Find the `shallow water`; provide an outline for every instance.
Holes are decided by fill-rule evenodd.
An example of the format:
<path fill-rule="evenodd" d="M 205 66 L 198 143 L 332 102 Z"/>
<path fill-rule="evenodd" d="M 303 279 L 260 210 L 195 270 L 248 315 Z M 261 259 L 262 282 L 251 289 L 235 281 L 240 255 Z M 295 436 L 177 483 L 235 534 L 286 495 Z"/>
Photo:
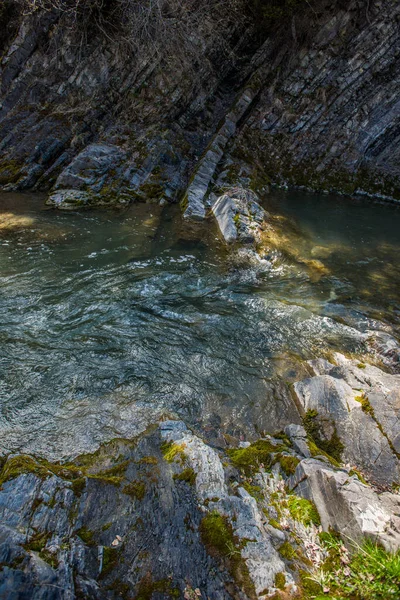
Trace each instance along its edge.
<path fill-rule="evenodd" d="M 288 383 L 307 376 L 303 361 L 332 350 L 364 353 L 368 328 L 382 328 L 398 334 L 400 322 L 400 212 L 394 207 L 297 192 L 273 192 L 264 202 L 271 215 L 279 214 L 285 241 L 257 266 L 230 267 L 213 226 L 207 232 L 182 230 L 177 207 L 134 205 L 121 212 L 90 212 L 65 214 L 44 209 L 41 196 L 0 195 L 0 451 L 34 452 L 58 459 L 94 449 L 102 442 L 117 436 L 133 436 L 162 415 L 178 416 L 216 440 L 221 431 L 244 437 L 259 431 L 273 431 L 298 418 L 291 401 Z"/>

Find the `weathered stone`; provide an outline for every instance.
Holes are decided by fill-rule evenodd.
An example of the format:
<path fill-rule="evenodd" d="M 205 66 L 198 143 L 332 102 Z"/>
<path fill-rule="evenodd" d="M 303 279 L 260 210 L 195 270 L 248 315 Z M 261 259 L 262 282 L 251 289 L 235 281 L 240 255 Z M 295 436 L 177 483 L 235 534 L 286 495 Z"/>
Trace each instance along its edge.
<path fill-rule="evenodd" d="M 398 460 L 391 450 L 388 440 L 381 433 L 371 416 L 364 413 L 360 405 L 355 403 L 351 388 L 328 376 L 320 376 L 295 385 L 297 395 L 306 410 L 317 410 L 319 423 L 324 428 L 323 420 L 334 423 L 336 427 L 338 436 L 344 445 L 343 459 L 360 468 L 374 480 L 381 483 L 391 483 L 399 479 L 399 469 Z M 331 438 L 332 430 L 325 436 Z"/>
<path fill-rule="evenodd" d="M 63 210 L 76 210 L 76 209 L 89 206 L 90 202 L 90 194 L 87 192 L 71 189 L 66 190 L 62 190 L 55 192 L 50 195 L 46 201 L 46 205 Z"/>
<path fill-rule="evenodd" d="M 308 446 L 307 439 L 307 434 L 303 426 L 295 424 L 291 424 L 285 427 L 284 431 L 291 441 L 294 449 L 297 453 L 307 458 L 312 457 Z"/>
<path fill-rule="evenodd" d="M 240 188 L 232 188 L 216 200 L 212 207 L 212 211 L 216 219 L 222 235 L 226 243 L 230 244 L 236 241 L 246 244 L 255 244 L 260 238 L 260 234 L 265 220 L 267 216 L 265 212 L 258 203 L 257 195 L 253 191 Z"/>
<path fill-rule="evenodd" d="M 321 518 L 322 527 L 326 531 L 332 528 L 340 533 L 346 543 L 353 541 L 361 542 L 366 535 L 380 542 L 389 550 L 397 550 L 400 546 L 400 495 L 389 493 L 378 494 L 371 488 L 363 483 L 355 476 L 350 476 L 344 471 L 339 471 L 314 459 L 304 459 L 297 467 L 295 474 L 289 479 L 288 484 L 295 493 L 314 502 Z"/>

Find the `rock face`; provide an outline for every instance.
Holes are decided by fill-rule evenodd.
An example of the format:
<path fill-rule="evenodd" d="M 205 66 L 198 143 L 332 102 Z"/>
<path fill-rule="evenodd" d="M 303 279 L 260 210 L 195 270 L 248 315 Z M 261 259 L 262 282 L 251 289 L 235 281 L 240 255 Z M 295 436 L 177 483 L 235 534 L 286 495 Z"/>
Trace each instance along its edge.
<path fill-rule="evenodd" d="M 258 199 L 256 194 L 250 190 L 246 190 L 242 188 L 233 188 L 225 193 L 216 200 L 212 207 L 212 211 L 217 221 L 221 233 L 226 243 L 230 244 L 237 242 L 244 244 L 255 244 L 260 241 L 261 233 L 263 226 L 267 217 L 266 213 L 258 203 Z"/>
<path fill-rule="evenodd" d="M 373 366 L 350 360 L 337 353 L 335 354 L 336 366 L 323 359 L 314 360 L 309 363 L 317 375 L 294 384 L 294 390 L 301 405 L 305 411 L 315 411 L 316 418 L 321 427 L 322 436 L 329 439 L 332 435 L 332 424 L 336 428 L 338 436 L 344 445 L 343 456 L 345 460 L 359 467 L 377 482 L 388 484 L 400 480 L 399 425 L 398 419 L 400 396 L 400 376 L 388 374 Z"/>
<path fill-rule="evenodd" d="M 199 23 L 187 32 L 179 56 L 145 53 L 133 64 L 101 31 L 90 35 L 90 43 L 83 45 L 66 33 L 59 12 L 37 12 L 18 21 L 18 28 L 6 10 L 0 38 L 2 46 L 0 104 L 0 184 L 5 189 L 36 189 L 77 190 L 91 194 L 90 204 L 112 204 L 121 194 L 124 201 L 140 200 L 156 202 L 181 200 L 185 218 L 199 220 L 205 218 L 207 197 L 221 171 L 229 164 L 235 166 L 238 179 L 269 180 L 314 188 L 397 198 L 399 184 L 398 91 L 399 4 L 390 0 L 372 0 L 365 9 L 360 3 L 319 0 L 317 10 L 307 5 L 280 26 L 269 27 L 245 15 L 232 14 L 227 2 L 224 17 L 206 37 Z M 62 208 L 64 203 L 51 197 L 50 204 Z"/>
<path fill-rule="evenodd" d="M 317 568 L 327 551 L 318 543 L 319 521 L 325 532 L 330 528 L 359 542 L 367 535 L 391 549 L 400 548 L 400 495 L 393 493 L 378 493 L 344 468 L 334 468 L 325 459 L 303 458 L 296 447 L 307 439 L 303 427 L 292 424 L 286 428 L 291 440 L 268 437 L 219 451 L 206 444 L 180 421 L 164 421 L 134 440 L 114 440 L 94 453 L 76 458 L 73 463 L 61 464 L 25 456 L 8 456 L 0 472 L 0 597 L 38 600 L 89 598 L 94 599 L 175 597 L 216 599 L 271 597 L 281 589 L 291 596 L 300 590 L 300 570 Z M 313 501 L 306 505 L 312 517 L 300 515 L 291 505 L 298 506 L 301 497 Z"/>
<path fill-rule="evenodd" d="M 318 510 L 323 528 L 326 532 L 331 528 L 342 533 L 345 540 L 360 541 L 367 536 L 380 542 L 389 550 L 396 550 L 400 544 L 400 495 L 386 492 L 379 495 L 366 485 L 361 482 L 356 476 L 350 476 L 346 471 L 337 471 L 327 465 L 321 465 L 320 461 L 311 458 L 300 462 L 289 484 L 292 490 L 303 497 L 313 501 Z"/>

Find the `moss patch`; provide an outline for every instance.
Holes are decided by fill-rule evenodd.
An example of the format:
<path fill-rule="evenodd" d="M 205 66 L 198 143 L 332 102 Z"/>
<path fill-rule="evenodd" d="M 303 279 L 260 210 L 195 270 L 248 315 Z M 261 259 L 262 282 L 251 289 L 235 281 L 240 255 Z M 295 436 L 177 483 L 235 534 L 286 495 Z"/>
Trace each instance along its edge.
<path fill-rule="evenodd" d="M 177 460 L 182 463 L 185 462 L 186 458 L 184 451 L 185 447 L 185 444 L 178 444 L 171 442 L 164 442 L 161 446 L 161 450 L 165 460 L 171 463 Z"/>
<path fill-rule="evenodd" d="M 287 448 L 283 445 L 274 446 L 271 442 L 264 440 L 259 440 L 246 448 L 228 449 L 227 453 L 230 458 L 233 465 L 244 472 L 248 476 L 259 471 L 261 467 L 268 468 L 271 466 L 272 462 L 271 453 L 278 452 L 286 449 Z"/>
<path fill-rule="evenodd" d="M 297 457 L 284 455 L 280 455 L 279 458 L 279 462 L 282 469 L 287 476 L 293 475 L 295 473 L 297 465 L 301 462 L 300 461 Z"/>
<path fill-rule="evenodd" d="M 138 500 L 142 500 L 144 497 L 146 492 L 146 488 L 145 483 L 141 481 L 135 480 L 125 486 L 124 487 L 122 491 L 126 494 Z"/>
<path fill-rule="evenodd" d="M 287 559 L 287 560 L 291 561 L 295 559 L 297 555 L 296 551 L 291 544 L 287 541 L 285 541 L 279 548 L 279 552 L 283 558 Z"/>
<path fill-rule="evenodd" d="M 42 552 L 44 549 L 51 534 L 47 532 L 36 532 L 24 546 L 25 549 L 29 551 Z"/>
<path fill-rule="evenodd" d="M 199 529 L 202 541 L 210 555 L 223 561 L 229 571 L 237 584 L 245 592 L 249 598 L 254 599 L 257 597 L 247 566 L 240 553 L 240 542 L 233 532 L 232 526 L 227 518 L 216 511 L 208 513 L 202 520 Z"/>
<path fill-rule="evenodd" d="M 337 434 L 336 427 L 334 427 L 334 431 L 330 440 L 323 439 L 321 435 L 321 427 L 318 421 L 318 412 L 315 410 L 308 410 L 303 419 L 303 424 L 310 440 L 314 443 L 316 447 L 320 449 L 330 457 L 331 457 L 338 463 L 340 463 L 343 450 L 344 450 L 344 446 Z"/>
<path fill-rule="evenodd" d="M 312 524 L 319 526 L 321 523 L 319 514 L 316 507 L 314 503 L 308 500 L 299 497 L 293 494 L 290 494 L 287 499 L 288 508 L 293 519 L 301 522 L 305 525 L 308 526 Z"/>
<path fill-rule="evenodd" d="M 172 598 L 180 598 L 181 594 L 179 588 L 173 587 L 171 580 L 167 579 L 157 580 L 159 581 L 153 581 L 150 573 L 145 575 L 139 583 L 137 587 L 137 593 L 134 600 L 151 600 L 154 593 L 163 594 L 168 596 Z"/>
<path fill-rule="evenodd" d="M 77 534 L 82 540 L 86 545 L 92 546 L 96 545 L 93 537 L 94 535 L 92 531 L 86 527 L 83 527 L 76 531 Z"/>
<path fill-rule="evenodd" d="M 284 590 L 286 585 L 286 578 L 284 573 L 282 572 L 278 572 L 275 576 L 275 587 L 281 590 Z"/>
<path fill-rule="evenodd" d="M 108 547 L 107 546 L 103 548 L 103 565 L 101 575 L 102 578 L 107 576 L 116 566 L 118 563 L 119 558 L 118 557 L 118 550 L 114 548 Z"/>
<path fill-rule="evenodd" d="M 184 481 L 191 485 L 194 485 L 196 480 L 197 475 L 195 471 L 191 468 L 187 467 L 189 468 L 184 469 L 180 474 L 174 474 L 173 476 L 173 480 Z"/>

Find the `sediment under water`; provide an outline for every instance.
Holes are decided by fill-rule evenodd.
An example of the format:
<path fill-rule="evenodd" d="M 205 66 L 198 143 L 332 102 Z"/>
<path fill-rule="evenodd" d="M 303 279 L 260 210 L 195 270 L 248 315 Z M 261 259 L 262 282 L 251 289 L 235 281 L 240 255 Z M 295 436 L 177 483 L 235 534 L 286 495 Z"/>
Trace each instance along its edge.
<path fill-rule="evenodd" d="M 131 437 L 163 415 L 183 418 L 188 424 L 218 438 L 220 431 L 244 437 L 278 429 L 299 418 L 290 399 L 289 384 L 308 375 L 303 362 L 331 351 L 365 353 L 367 329 L 380 327 L 398 336 L 400 325 L 400 211 L 393 206 L 299 192 L 274 192 L 263 201 L 280 233 L 272 250 L 261 263 L 232 266 L 213 226 L 196 231 L 181 223 L 178 208 L 136 204 L 120 212 L 94 211 L 68 214 L 44 209 L 41 196 L 4 194 L 0 198 L 0 452 L 33 452 L 56 460 L 94 449 L 101 443 L 117 436 Z"/>

